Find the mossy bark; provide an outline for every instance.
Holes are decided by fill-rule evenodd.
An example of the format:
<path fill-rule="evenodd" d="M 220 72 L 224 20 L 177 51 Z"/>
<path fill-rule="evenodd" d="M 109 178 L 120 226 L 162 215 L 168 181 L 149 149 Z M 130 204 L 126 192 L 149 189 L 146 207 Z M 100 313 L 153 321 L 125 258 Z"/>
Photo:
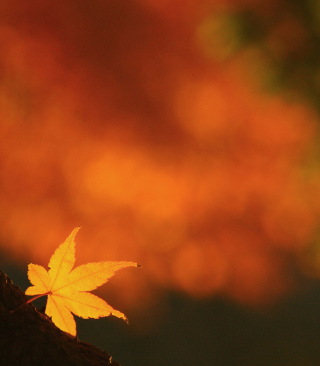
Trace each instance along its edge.
<path fill-rule="evenodd" d="M 83 365 L 105 365 L 120 366 L 117 362 L 111 361 L 111 357 L 105 352 L 89 344 L 82 342 L 57 328 L 48 317 L 40 312 L 31 304 L 26 305 L 14 312 L 10 312 L 29 300 L 18 287 L 13 285 L 12 281 L 0 270 L 0 364 L 13 366 L 34 365 L 57 365 L 62 366 L 66 365 L 70 366 Z"/>

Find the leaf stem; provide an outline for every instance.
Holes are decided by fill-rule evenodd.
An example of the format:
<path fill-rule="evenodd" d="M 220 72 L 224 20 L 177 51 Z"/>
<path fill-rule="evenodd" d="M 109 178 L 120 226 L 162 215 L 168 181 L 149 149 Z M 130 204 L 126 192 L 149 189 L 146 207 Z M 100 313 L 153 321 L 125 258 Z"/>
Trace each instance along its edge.
<path fill-rule="evenodd" d="M 49 290 L 49 292 L 42 294 L 37 295 L 33 297 L 21 305 L 17 308 L 13 310 L 10 310 L 10 313 L 13 313 L 24 306 L 30 303 L 39 298 L 50 294 L 51 293 Z"/>

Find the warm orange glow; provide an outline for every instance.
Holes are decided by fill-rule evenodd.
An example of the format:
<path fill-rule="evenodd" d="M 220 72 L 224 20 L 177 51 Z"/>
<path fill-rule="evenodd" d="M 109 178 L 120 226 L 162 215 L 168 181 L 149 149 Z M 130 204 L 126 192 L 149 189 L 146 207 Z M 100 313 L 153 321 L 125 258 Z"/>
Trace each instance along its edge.
<path fill-rule="evenodd" d="M 304 159 L 314 141 L 316 115 L 306 104 L 286 101 L 281 95 L 265 95 L 257 91 L 257 84 L 249 81 L 255 68 L 247 62 L 250 50 L 223 62 L 208 56 L 197 38 L 208 2 L 195 3 L 180 17 L 169 17 L 167 9 L 183 3 L 166 1 L 166 7 L 157 1 L 120 2 L 113 5 L 121 12 L 123 7 L 133 17 L 125 15 L 114 24 L 111 4 L 98 4 L 91 19 L 84 8 L 77 10 L 86 21 L 86 28 L 77 17 L 69 19 L 68 6 L 62 12 L 50 4 L 51 24 L 46 24 L 41 15 L 26 13 L 31 25 L 26 26 L 14 8 L 5 9 L 16 21 L 2 23 L 0 30 L 0 63 L 2 78 L 0 85 L 0 242 L 16 258 L 45 265 L 56 245 L 74 227 L 80 225 L 84 228 L 77 239 L 77 263 L 123 260 L 138 262 L 143 266 L 143 275 L 124 274 L 121 290 L 110 284 L 117 297 L 129 305 L 150 301 L 161 288 L 171 288 L 201 297 L 219 293 L 250 303 L 263 303 L 281 294 L 291 283 L 291 272 L 287 270 L 289 260 L 284 253 L 295 255 L 307 245 L 315 230 L 320 206 L 320 177 L 314 174 L 311 181 L 303 173 Z M 291 25 L 289 21 L 276 31 L 287 37 Z"/>

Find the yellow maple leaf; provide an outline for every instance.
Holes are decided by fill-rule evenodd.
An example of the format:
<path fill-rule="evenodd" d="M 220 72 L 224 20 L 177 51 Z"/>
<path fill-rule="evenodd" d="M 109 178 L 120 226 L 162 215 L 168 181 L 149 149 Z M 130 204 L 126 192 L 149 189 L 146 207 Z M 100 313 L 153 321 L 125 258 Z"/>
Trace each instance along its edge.
<path fill-rule="evenodd" d="M 91 263 L 79 266 L 72 270 L 75 260 L 75 245 L 74 238 L 80 227 L 74 229 L 65 242 L 58 247 L 50 259 L 48 272 L 43 266 L 33 264 L 29 264 L 28 269 L 28 277 L 32 285 L 25 291 L 26 295 L 39 295 L 27 302 L 48 294 L 48 298 L 45 312 L 52 320 L 57 327 L 64 331 L 76 337 L 76 326 L 74 318 L 71 312 L 76 315 L 83 318 L 96 318 L 113 315 L 128 321 L 124 314 L 114 309 L 99 297 L 87 292 L 95 289 L 105 283 L 118 270 L 129 266 L 138 267 L 140 266 L 133 262 L 114 262 L 110 261 Z"/>

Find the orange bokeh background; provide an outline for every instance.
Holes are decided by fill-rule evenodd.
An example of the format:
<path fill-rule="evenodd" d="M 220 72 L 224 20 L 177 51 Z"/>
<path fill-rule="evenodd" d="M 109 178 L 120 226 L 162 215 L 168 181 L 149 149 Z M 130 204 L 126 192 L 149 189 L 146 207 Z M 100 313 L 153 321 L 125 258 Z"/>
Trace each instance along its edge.
<path fill-rule="evenodd" d="M 200 298 L 220 294 L 250 304 L 267 304 L 296 285 L 294 272 L 316 232 L 320 207 L 319 173 L 314 167 L 318 114 L 295 94 L 263 93 L 259 81 L 269 75 L 259 48 L 250 47 L 238 50 L 235 39 L 230 40 L 223 30 L 222 14 L 243 7 L 249 7 L 266 18 L 281 6 L 276 1 L 192 1 L 187 7 L 184 1 L 81 1 L 77 3 L 58 1 L 51 3 L 32 0 L 22 7 L 14 1 L 0 7 L 0 122 L 0 241 L 5 252 L 21 263 L 28 261 L 46 266 L 53 251 L 76 226 L 83 226 L 77 237 L 76 264 L 105 260 L 134 260 L 143 266 L 142 271 L 125 270 L 107 285 L 116 300 L 125 307 L 137 307 L 154 302 L 165 289 L 174 289 Z M 268 38 L 268 45 L 280 57 L 287 52 L 299 52 L 305 45 L 301 25 L 285 18 Z M 278 44 L 279 34 L 287 42 L 288 50 Z M 289 43 L 292 34 L 302 42 Z"/>

